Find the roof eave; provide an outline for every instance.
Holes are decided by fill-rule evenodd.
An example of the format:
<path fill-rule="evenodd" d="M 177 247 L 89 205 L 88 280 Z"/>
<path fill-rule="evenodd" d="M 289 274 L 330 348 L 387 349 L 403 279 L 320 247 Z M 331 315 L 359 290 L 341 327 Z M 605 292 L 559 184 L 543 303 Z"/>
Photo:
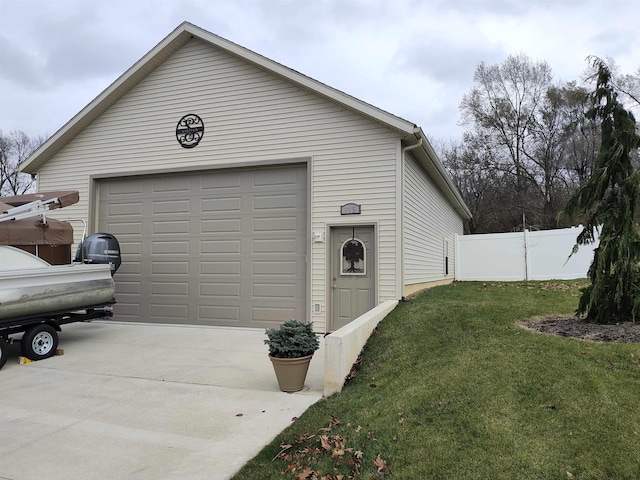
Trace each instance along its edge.
<path fill-rule="evenodd" d="M 466 220 L 472 219 L 472 214 L 455 185 L 446 171 L 432 147 L 426 136 L 420 127 L 416 127 L 414 133 L 410 138 L 419 142 L 422 138 L 422 143 L 419 149 L 413 151 L 420 162 L 432 179 L 461 217 Z"/>

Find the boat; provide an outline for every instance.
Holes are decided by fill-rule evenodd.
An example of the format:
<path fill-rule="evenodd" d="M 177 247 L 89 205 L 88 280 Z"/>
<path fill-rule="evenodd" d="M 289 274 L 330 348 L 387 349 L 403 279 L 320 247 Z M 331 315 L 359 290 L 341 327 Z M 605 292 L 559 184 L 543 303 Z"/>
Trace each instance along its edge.
<path fill-rule="evenodd" d="M 79 263 L 64 265 L 52 265 L 44 260 L 22 250 L 11 246 L 0 246 L 0 325 L 3 320 L 38 315 L 49 312 L 70 311 L 96 305 L 114 304 L 115 286 L 112 276 L 112 270 L 109 264 L 89 264 Z"/>
<path fill-rule="evenodd" d="M 113 316 L 111 307 L 115 302 L 115 285 L 113 277 L 121 262 L 119 244 L 115 237 L 107 233 L 98 233 L 86 237 L 86 226 L 73 263 L 71 259 L 71 247 L 74 241 L 71 220 L 59 220 L 48 217 L 48 211 L 76 203 L 79 197 L 77 191 L 32 194 L 10 197 L 0 197 L 0 369 L 6 361 L 7 344 L 16 342 L 13 334 L 24 333 L 20 340 L 23 355 L 32 360 L 38 360 L 54 355 L 58 340 L 57 332 L 63 324 Z"/>

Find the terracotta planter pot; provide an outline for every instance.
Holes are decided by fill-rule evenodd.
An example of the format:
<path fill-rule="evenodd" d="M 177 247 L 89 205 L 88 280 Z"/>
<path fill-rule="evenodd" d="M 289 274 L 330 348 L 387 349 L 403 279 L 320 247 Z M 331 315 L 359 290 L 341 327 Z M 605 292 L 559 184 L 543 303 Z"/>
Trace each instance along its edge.
<path fill-rule="evenodd" d="M 303 389 L 309 365 L 313 355 L 297 358 L 279 358 L 268 355 L 273 365 L 279 385 L 280 389 L 285 392 L 296 392 Z"/>

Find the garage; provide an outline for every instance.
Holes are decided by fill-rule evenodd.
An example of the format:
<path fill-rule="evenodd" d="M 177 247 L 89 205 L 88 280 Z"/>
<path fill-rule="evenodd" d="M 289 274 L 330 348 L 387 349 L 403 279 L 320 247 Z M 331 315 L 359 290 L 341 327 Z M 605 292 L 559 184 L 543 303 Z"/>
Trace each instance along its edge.
<path fill-rule="evenodd" d="M 334 331 L 387 300 L 397 300 L 431 286 L 454 281 L 455 252 L 443 253 L 443 245 L 453 245 L 470 213 L 420 127 L 185 21 L 107 88 L 20 165 L 21 170 L 37 176 L 38 191 L 78 190 L 80 200 L 63 213 L 86 222 L 88 233 L 105 232 L 115 235 L 122 244 L 122 265 L 115 277 L 117 287 L 115 320 L 121 321 L 265 328 L 293 318 L 310 321 L 318 333 Z M 80 229 L 75 230 L 74 243 L 80 242 Z"/>
<path fill-rule="evenodd" d="M 118 302 L 115 313 L 118 319 L 162 323 L 255 327 L 274 326 L 289 318 L 306 318 L 307 181 L 306 164 L 281 167 L 199 171 L 186 174 L 132 176 L 99 180 L 97 184 L 99 230 L 115 234 L 121 243 L 123 263 L 115 278 Z"/>

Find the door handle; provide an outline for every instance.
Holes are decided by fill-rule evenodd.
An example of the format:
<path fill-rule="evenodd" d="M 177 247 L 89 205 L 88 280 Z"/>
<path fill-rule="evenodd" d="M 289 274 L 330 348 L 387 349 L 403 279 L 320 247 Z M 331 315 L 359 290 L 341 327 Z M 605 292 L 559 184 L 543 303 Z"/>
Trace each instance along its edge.
<path fill-rule="evenodd" d="M 336 283 L 335 285 L 334 283 L 332 286 L 333 289 L 336 289 L 337 287 Z"/>

